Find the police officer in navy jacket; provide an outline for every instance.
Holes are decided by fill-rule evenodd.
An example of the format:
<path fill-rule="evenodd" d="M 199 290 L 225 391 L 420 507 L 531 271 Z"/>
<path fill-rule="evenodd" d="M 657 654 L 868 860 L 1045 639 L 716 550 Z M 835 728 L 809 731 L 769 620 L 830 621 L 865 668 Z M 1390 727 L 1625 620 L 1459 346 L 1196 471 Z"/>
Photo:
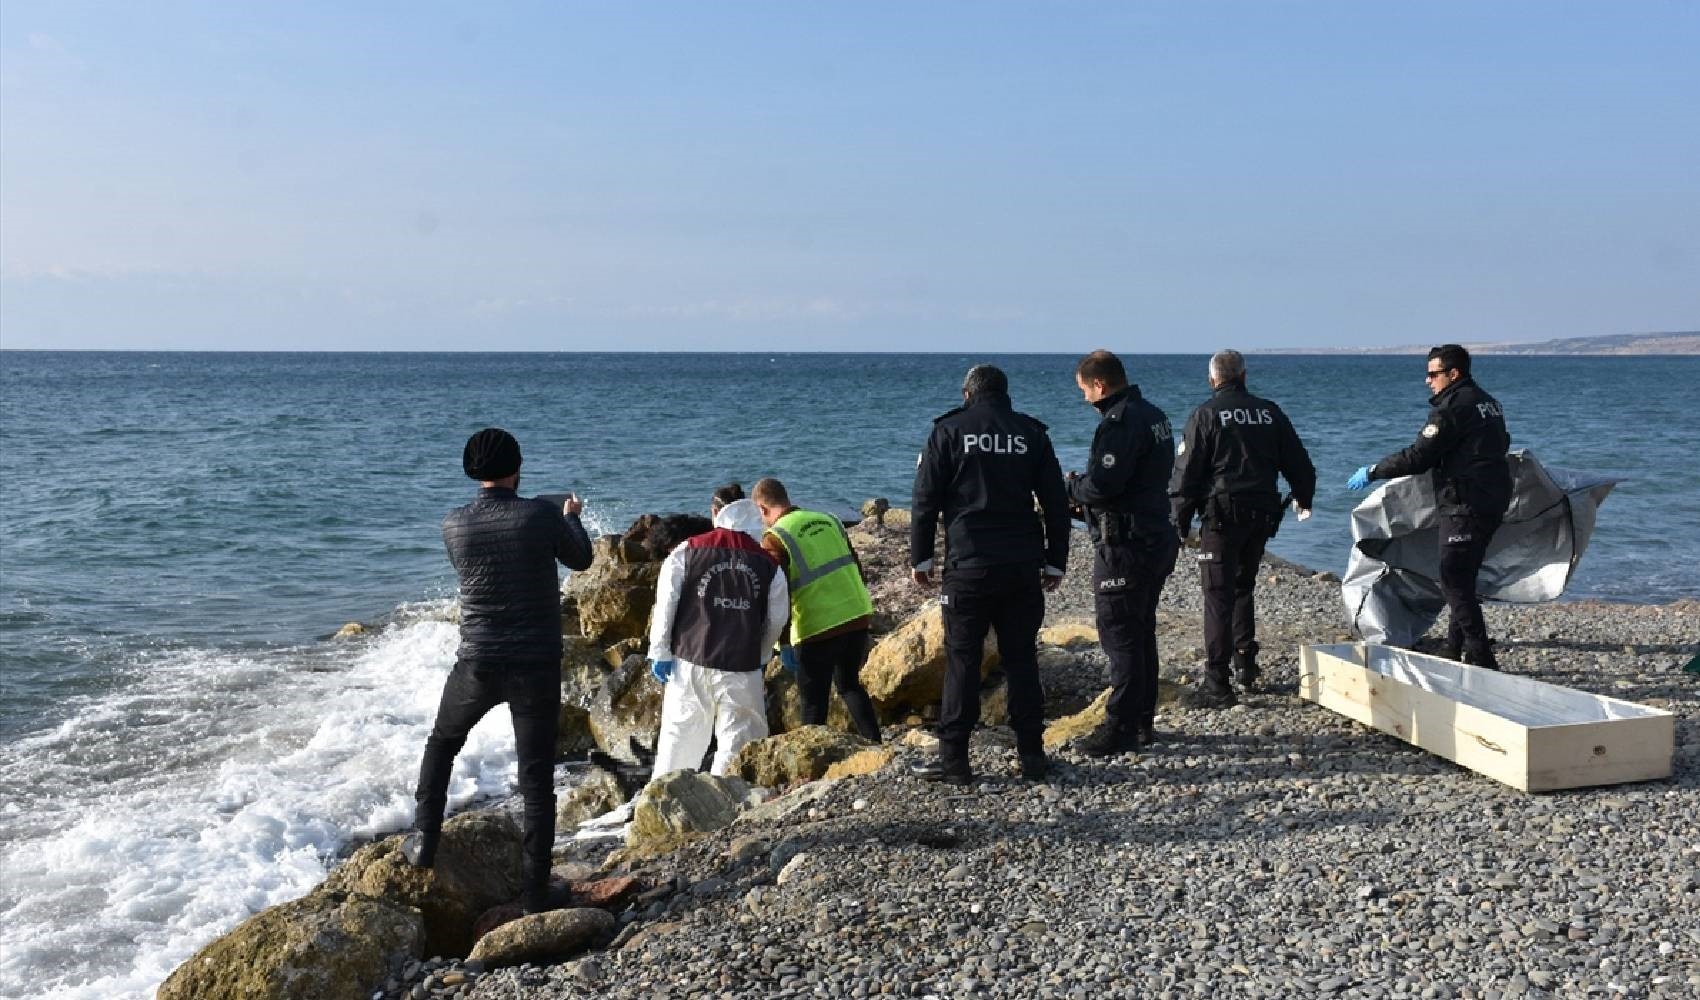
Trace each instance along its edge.
<path fill-rule="evenodd" d="M 1171 491 L 1178 536 L 1188 537 L 1194 517 L 1202 517 L 1197 561 L 1203 594 L 1206 656 L 1205 677 L 1191 700 L 1195 707 L 1231 707 L 1237 700 L 1227 678 L 1231 660 L 1237 682 L 1248 693 L 1254 690 L 1258 679 L 1254 592 L 1260 562 L 1268 540 L 1277 532 L 1284 510 L 1276 476 L 1284 477 L 1301 512 L 1309 512 L 1315 492 L 1315 467 L 1289 419 L 1276 403 L 1247 392 L 1245 361 L 1238 351 L 1226 350 L 1213 355 L 1208 369 L 1213 395 L 1192 413 L 1182 434 Z"/>
<path fill-rule="evenodd" d="M 947 666 L 939 723 L 939 759 L 916 769 L 923 778 L 955 784 L 970 783 L 969 735 L 978 721 L 983 642 L 989 629 L 995 630 L 1009 695 L 1009 716 L 1023 776 L 1038 781 L 1047 773 L 1043 744 L 1043 690 L 1038 677 L 1036 642 L 1044 614 L 1043 590 L 1056 590 L 1066 569 L 1070 524 L 1061 471 L 1044 423 L 1012 409 L 1006 374 L 992 365 L 978 365 L 969 370 L 962 387 L 964 405 L 937 418 L 918 463 L 913 492 L 910 557 L 916 584 L 931 587 L 938 524 L 945 528 L 945 562 L 941 598 L 947 644 Z"/>
<path fill-rule="evenodd" d="M 1500 404 L 1472 379 L 1470 353 L 1460 345 L 1450 344 L 1431 349 L 1427 357 L 1425 381 L 1432 394 L 1430 415 L 1412 445 L 1359 470 L 1347 481 L 1348 488 L 1361 491 L 1372 481 L 1429 472 L 1438 506 L 1439 582 L 1450 612 L 1445 657 L 1498 670 L 1477 596 L 1477 576 L 1493 535 L 1501 523 L 1512 498 L 1512 480 L 1506 454 L 1511 440 Z"/>
<path fill-rule="evenodd" d="M 1175 454 L 1172 431 L 1165 412 L 1144 398 L 1138 386 L 1129 384 L 1122 361 L 1112 352 L 1098 349 L 1077 364 L 1076 381 L 1084 399 L 1101 413 L 1085 472 L 1069 475 L 1068 496 L 1086 522 L 1094 546 L 1093 589 L 1100 640 L 1110 662 L 1111 690 L 1104 723 L 1080 743 L 1079 749 L 1090 756 L 1109 756 L 1153 741 L 1158 669 L 1155 615 L 1163 584 L 1173 570 L 1179 546 L 1169 515 L 1167 492 Z"/>

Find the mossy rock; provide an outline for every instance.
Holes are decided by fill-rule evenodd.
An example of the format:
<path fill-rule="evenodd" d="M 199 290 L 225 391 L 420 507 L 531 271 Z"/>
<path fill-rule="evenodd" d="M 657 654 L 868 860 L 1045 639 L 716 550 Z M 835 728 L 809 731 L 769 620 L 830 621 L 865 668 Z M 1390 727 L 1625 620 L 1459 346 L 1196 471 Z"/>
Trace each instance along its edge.
<path fill-rule="evenodd" d="M 305 897 L 264 910 L 201 949 L 167 978 L 157 991 L 158 1000 L 294 1000 L 301 998 L 349 998 L 370 996 L 399 966 L 427 955 L 424 920 L 417 909 L 395 901 L 351 893 L 327 892 L 322 888 Z"/>
<path fill-rule="evenodd" d="M 768 787 L 783 787 L 824 777 L 832 766 L 868 748 L 869 744 L 860 738 L 822 726 L 808 726 L 749 743 L 740 749 L 730 766 L 731 772 L 753 784 Z"/>

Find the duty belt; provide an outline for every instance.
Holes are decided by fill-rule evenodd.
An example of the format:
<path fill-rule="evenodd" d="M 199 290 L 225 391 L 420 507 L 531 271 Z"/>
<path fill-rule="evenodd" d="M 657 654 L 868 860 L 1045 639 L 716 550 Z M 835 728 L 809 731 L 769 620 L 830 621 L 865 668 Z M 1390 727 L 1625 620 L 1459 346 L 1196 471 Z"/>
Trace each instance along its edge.
<path fill-rule="evenodd" d="M 1148 517 L 1143 525 L 1138 515 L 1108 510 L 1094 509 L 1090 511 L 1093 524 L 1097 527 L 1099 542 L 1112 545 L 1124 543 L 1144 534 L 1154 531 L 1160 527 L 1167 531 L 1166 519 L 1160 524 L 1152 523 L 1156 519 Z"/>

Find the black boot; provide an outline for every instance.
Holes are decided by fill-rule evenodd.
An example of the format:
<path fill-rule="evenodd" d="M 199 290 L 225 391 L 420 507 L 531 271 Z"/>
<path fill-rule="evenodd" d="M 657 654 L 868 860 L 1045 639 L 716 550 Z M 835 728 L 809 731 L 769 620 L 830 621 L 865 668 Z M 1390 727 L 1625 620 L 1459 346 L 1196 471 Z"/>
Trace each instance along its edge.
<path fill-rule="evenodd" d="M 523 912 L 528 915 L 573 907 L 575 902 L 573 894 L 568 886 L 551 881 L 541 886 L 528 886 L 522 891 L 521 904 Z"/>
<path fill-rule="evenodd" d="M 428 832 L 416 831 L 405 836 L 400 849 L 404 857 L 411 866 L 422 869 L 430 869 L 434 867 L 434 859 L 439 839 L 439 833 L 435 831 Z"/>
<path fill-rule="evenodd" d="M 1242 691 L 1248 694 L 1257 692 L 1260 672 L 1256 659 L 1259 648 L 1254 642 L 1248 650 L 1236 650 L 1233 657 L 1233 666 L 1235 679 Z"/>
<path fill-rule="evenodd" d="M 1042 751 L 1034 753 L 1023 753 L 1018 755 L 1020 774 L 1023 779 L 1031 781 L 1044 781 L 1048 775 L 1048 758 Z"/>
<path fill-rule="evenodd" d="M 973 782 L 973 775 L 966 760 L 950 759 L 940 756 L 924 763 L 912 766 L 911 773 L 917 777 L 927 781 L 965 787 Z"/>
<path fill-rule="evenodd" d="M 1188 708 L 1214 710 L 1230 708 L 1239 703 L 1226 677 L 1208 677 L 1202 685 L 1188 691 L 1183 698 L 1183 702 Z"/>
<path fill-rule="evenodd" d="M 1138 750 L 1138 742 L 1135 732 L 1122 726 L 1112 719 L 1106 719 L 1099 727 L 1081 740 L 1077 745 L 1077 749 L 1087 756 L 1101 758 Z"/>
<path fill-rule="evenodd" d="M 1489 643 L 1483 643 L 1478 645 L 1466 645 L 1463 651 L 1461 663 L 1478 666 L 1497 671 L 1501 669 Z"/>

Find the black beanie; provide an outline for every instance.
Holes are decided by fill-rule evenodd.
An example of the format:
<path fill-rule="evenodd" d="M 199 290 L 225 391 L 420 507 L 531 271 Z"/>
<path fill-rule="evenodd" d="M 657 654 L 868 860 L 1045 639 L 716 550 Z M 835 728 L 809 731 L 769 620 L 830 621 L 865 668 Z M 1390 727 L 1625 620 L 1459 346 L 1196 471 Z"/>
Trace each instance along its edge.
<path fill-rule="evenodd" d="M 508 432 L 499 428 L 486 428 L 472 435 L 468 440 L 463 452 L 463 468 L 467 476 L 475 480 L 490 481 L 502 479 L 518 472 L 522 461 L 520 448 L 516 439 Z"/>

